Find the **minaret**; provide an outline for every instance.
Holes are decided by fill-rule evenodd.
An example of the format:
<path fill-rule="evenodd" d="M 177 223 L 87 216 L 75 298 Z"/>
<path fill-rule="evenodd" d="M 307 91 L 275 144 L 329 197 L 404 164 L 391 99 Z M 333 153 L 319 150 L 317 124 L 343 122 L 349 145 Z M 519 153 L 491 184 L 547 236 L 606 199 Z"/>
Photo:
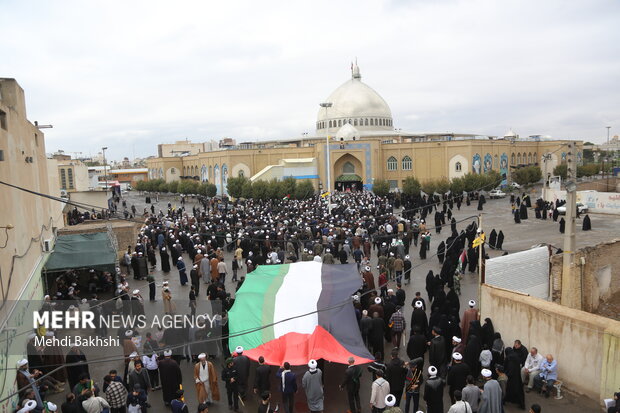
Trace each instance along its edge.
<path fill-rule="evenodd" d="M 361 76 L 358 64 L 357 65 L 357 60 L 356 58 L 355 63 L 352 63 L 352 68 L 351 66 L 352 74 L 352 78 L 355 79 L 361 79 Z"/>

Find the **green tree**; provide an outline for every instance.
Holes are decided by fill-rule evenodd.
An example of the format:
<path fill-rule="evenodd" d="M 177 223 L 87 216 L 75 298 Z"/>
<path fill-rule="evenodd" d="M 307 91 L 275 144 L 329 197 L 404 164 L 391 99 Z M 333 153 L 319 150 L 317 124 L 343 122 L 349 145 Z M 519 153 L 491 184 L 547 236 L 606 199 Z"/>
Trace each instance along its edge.
<path fill-rule="evenodd" d="M 173 181 L 169 183 L 168 184 L 168 192 L 173 193 L 178 193 L 179 181 Z"/>
<path fill-rule="evenodd" d="M 252 196 L 251 198 L 257 199 L 264 200 L 268 199 L 269 195 L 269 183 L 265 181 L 261 180 L 259 180 L 252 183 Z"/>
<path fill-rule="evenodd" d="M 433 195 L 437 188 L 437 184 L 435 180 L 431 179 L 422 183 L 421 188 L 422 191 L 431 196 Z"/>
<path fill-rule="evenodd" d="M 209 197 L 215 197 L 217 194 L 217 187 L 215 184 L 211 183 L 206 183 L 206 196 Z"/>
<path fill-rule="evenodd" d="M 283 197 L 281 187 L 282 187 L 281 182 L 275 178 L 267 182 L 268 186 L 267 187 L 267 198 L 275 200 L 284 198 Z"/>
<path fill-rule="evenodd" d="M 458 177 L 453 179 L 450 185 L 450 189 L 454 195 L 460 195 L 465 189 L 465 185 L 463 177 Z"/>
<path fill-rule="evenodd" d="M 536 166 L 531 166 L 527 168 L 528 182 L 528 183 L 533 184 L 538 183 L 542 178 L 542 171 L 540 167 Z"/>
<path fill-rule="evenodd" d="M 564 180 L 566 180 L 567 174 L 567 164 L 563 163 L 558 165 L 554 168 L 553 173 L 555 176 L 559 176 Z"/>
<path fill-rule="evenodd" d="M 243 191 L 243 187 L 249 179 L 243 176 L 238 177 L 228 178 L 227 187 L 228 193 L 231 197 L 236 198 L 241 198 Z"/>
<path fill-rule="evenodd" d="M 441 194 L 444 194 L 450 190 L 450 182 L 447 178 L 443 177 L 438 179 L 435 182 L 436 187 L 436 191 Z"/>
<path fill-rule="evenodd" d="M 290 177 L 285 177 L 281 182 L 280 187 L 282 198 L 286 196 L 294 197 L 296 192 L 297 182 L 296 178 Z"/>
<path fill-rule="evenodd" d="M 419 196 L 421 188 L 420 182 L 415 178 L 411 176 L 409 176 L 404 180 L 403 185 L 403 193 L 409 196 Z"/>
<path fill-rule="evenodd" d="M 246 198 L 244 199 L 249 199 L 253 197 L 252 186 L 253 186 L 252 182 L 248 179 L 243 185 L 242 188 L 242 192 L 241 197 Z"/>
<path fill-rule="evenodd" d="M 311 198 L 314 194 L 315 188 L 310 180 L 302 180 L 296 185 L 295 192 L 295 199 L 306 199 Z"/>
<path fill-rule="evenodd" d="M 372 190 L 374 194 L 381 197 L 386 196 L 389 192 L 390 188 L 389 184 L 386 180 L 380 179 L 374 181 L 373 185 Z"/>

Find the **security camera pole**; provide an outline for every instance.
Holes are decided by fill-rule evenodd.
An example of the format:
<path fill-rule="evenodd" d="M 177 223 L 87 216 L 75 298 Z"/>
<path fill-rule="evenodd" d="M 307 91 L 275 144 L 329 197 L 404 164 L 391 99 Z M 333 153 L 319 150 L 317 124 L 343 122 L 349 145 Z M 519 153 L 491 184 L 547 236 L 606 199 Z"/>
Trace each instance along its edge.
<path fill-rule="evenodd" d="M 575 255 L 576 239 L 576 212 L 577 168 L 574 155 L 576 150 L 574 141 L 568 144 L 567 163 L 566 200 L 566 219 L 564 239 L 562 276 L 561 304 L 570 308 L 581 309 L 581 295 L 584 292 L 578 289 L 580 282 L 573 275 L 572 269 Z"/>

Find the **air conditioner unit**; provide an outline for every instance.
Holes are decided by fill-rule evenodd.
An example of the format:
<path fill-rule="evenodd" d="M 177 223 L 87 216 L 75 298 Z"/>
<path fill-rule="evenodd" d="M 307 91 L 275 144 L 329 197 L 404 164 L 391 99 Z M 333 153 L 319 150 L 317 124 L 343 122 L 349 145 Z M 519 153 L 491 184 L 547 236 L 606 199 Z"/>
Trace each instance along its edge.
<path fill-rule="evenodd" d="M 43 252 L 51 252 L 52 250 L 52 241 L 51 239 L 47 239 L 43 241 Z"/>

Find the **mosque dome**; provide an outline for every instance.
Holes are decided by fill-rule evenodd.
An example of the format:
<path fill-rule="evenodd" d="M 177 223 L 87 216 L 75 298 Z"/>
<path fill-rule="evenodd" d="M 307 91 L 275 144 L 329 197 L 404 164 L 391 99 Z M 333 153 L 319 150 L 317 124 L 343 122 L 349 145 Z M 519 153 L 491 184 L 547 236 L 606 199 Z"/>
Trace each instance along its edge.
<path fill-rule="evenodd" d="M 348 123 L 360 131 L 393 131 L 393 126 L 391 110 L 386 102 L 374 89 L 362 82 L 359 68 L 355 62 L 352 66 L 352 78 L 339 87 L 327 97 L 326 103 L 331 103 L 331 107 L 321 107 L 318 114 L 316 127 L 319 134 L 326 134 L 329 128 L 330 134 L 335 132 Z"/>

